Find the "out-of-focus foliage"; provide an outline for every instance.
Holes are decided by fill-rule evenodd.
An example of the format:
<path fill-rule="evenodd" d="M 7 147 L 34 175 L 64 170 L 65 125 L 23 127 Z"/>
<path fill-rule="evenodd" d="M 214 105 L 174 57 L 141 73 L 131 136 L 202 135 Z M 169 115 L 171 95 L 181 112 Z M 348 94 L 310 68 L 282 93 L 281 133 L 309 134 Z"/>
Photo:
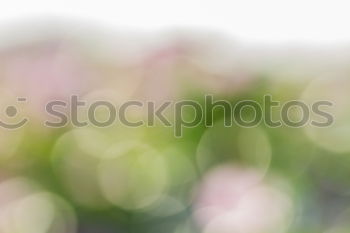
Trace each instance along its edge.
<path fill-rule="evenodd" d="M 250 47 L 215 33 L 182 31 L 156 34 L 116 33 L 80 29 L 68 30 L 53 25 L 31 33 L 27 27 L 20 33 L 8 33 L 1 42 L 0 59 L 0 97 L 1 119 L 13 123 L 27 115 L 31 121 L 19 130 L 0 129 L 0 232 L 9 233 L 93 233 L 126 232 L 139 233 L 275 233 L 288 232 L 293 233 L 314 232 L 341 233 L 349 232 L 350 180 L 350 120 L 349 49 L 345 48 Z M 45 127 L 42 123 L 50 116 L 45 113 L 45 103 L 54 100 L 69 101 L 73 94 L 90 103 L 97 100 L 108 100 L 118 105 L 128 100 L 154 101 L 158 103 L 187 99 L 195 100 L 202 104 L 207 93 L 234 104 L 243 99 L 251 99 L 261 103 L 267 93 L 283 103 L 289 100 L 300 99 L 310 103 L 317 100 L 332 100 L 335 104 L 332 112 L 337 122 L 328 128 L 292 128 L 284 126 L 271 129 L 263 124 L 253 128 L 223 127 L 224 111 L 219 109 L 214 112 L 214 127 L 207 127 L 202 123 L 192 128 L 185 128 L 181 138 L 174 137 L 173 128 L 157 124 L 152 127 L 126 127 L 118 122 L 106 128 L 66 126 L 58 129 Z M 6 116 L 6 107 L 14 105 L 20 109 L 15 118 Z M 130 120 L 147 118 L 144 111 L 129 111 Z M 100 109 L 96 117 L 103 119 L 107 113 Z M 27 97 L 27 103 L 17 103 L 17 97 Z M 272 114 L 276 121 L 279 117 L 278 106 Z M 79 114 L 82 119 L 86 114 L 83 108 Z"/>

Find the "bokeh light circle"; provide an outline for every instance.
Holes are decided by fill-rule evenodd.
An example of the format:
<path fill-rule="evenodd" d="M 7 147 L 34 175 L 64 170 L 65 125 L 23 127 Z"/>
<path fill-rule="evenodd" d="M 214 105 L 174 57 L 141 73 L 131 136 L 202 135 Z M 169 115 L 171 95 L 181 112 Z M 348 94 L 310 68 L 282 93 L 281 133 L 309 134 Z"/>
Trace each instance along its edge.
<path fill-rule="evenodd" d="M 154 149 L 148 145 L 138 141 L 124 141 L 111 146 L 106 152 L 104 159 L 100 163 L 98 169 L 99 180 L 101 188 L 106 199 L 117 206 L 127 209 L 138 210 L 142 209 L 158 201 L 166 190 L 168 182 L 166 163 L 163 157 Z"/>
<path fill-rule="evenodd" d="M 0 198 L 0 231 L 3 233 L 11 233 L 15 232 L 28 233 L 76 233 L 77 221 L 73 208 L 68 203 L 58 196 L 54 194 L 45 191 L 32 181 L 25 178 L 18 177 L 3 181 L 0 185 L 0 189 L 1 193 Z"/>
<path fill-rule="evenodd" d="M 333 123 L 331 125 L 320 127 L 312 125 L 312 121 L 323 123 L 328 120 L 314 112 L 311 115 L 311 122 L 308 126 L 304 127 L 306 135 L 308 136 L 310 140 L 320 147 L 336 153 L 344 153 L 350 151 L 350 145 L 347 140 L 350 136 L 350 79 L 339 77 L 335 75 L 330 75 L 325 77 L 316 79 L 311 81 L 302 94 L 302 100 L 311 106 L 318 101 L 326 101 L 333 105 L 329 106 L 322 106 L 318 109 L 330 115 L 333 119 Z"/>

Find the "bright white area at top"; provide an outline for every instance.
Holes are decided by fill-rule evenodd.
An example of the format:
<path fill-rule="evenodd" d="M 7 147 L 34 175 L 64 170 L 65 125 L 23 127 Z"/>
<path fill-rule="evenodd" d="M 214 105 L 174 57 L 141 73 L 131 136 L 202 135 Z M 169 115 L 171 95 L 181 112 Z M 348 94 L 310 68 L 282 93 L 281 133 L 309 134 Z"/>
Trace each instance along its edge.
<path fill-rule="evenodd" d="M 0 26 L 23 19 L 33 19 L 42 17 L 84 20 L 119 29 L 150 31 L 177 28 L 198 28 L 204 30 L 212 30 L 226 33 L 241 41 L 264 43 L 296 42 L 317 43 L 345 43 L 350 41 L 350 31 L 348 27 L 350 16 L 348 12 L 350 5 L 350 1 L 331 0 L 246 0 L 161 0 L 51 0 L 13 0 L 2 2 L 0 9 Z"/>

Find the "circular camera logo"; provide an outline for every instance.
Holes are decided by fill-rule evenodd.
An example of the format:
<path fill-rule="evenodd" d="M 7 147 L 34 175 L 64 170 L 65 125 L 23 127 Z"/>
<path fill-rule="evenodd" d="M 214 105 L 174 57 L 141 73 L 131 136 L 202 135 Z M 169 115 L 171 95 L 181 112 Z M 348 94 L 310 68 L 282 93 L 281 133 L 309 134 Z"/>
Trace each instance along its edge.
<path fill-rule="evenodd" d="M 15 119 L 19 114 L 18 108 L 13 105 L 9 106 L 7 106 L 5 110 L 5 117 L 8 120 L 0 119 L 0 127 L 7 129 L 17 129 L 25 125 L 28 121 L 28 119 L 26 118 L 19 119 Z M 19 98 L 18 97 L 17 102 L 26 102 L 27 99 L 25 98 Z"/>

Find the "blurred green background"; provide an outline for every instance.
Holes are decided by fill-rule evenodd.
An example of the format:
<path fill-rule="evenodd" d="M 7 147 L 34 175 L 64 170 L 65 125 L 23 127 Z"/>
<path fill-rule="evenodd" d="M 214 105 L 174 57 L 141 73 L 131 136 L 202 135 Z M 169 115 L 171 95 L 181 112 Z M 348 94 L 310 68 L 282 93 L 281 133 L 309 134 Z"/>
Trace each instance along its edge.
<path fill-rule="evenodd" d="M 282 232 L 299 233 L 349 233 L 350 203 L 350 145 L 348 141 L 350 134 L 350 87 L 348 63 L 350 56 L 347 48 L 313 48 L 294 46 L 275 46 L 248 47 L 224 35 L 202 31 L 178 31 L 149 34 L 133 33 L 106 33 L 102 30 L 85 30 L 67 26 L 45 27 L 32 33 L 21 29 L 7 37 L 12 39 L 2 43 L 0 53 L 0 93 L 1 121 L 14 123 L 26 116 L 30 119 L 27 125 L 17 130 L 0 129 L 0 232 L 5 233 L 194 233 L 278 233 Z M 254 100 L 262 104 L 264 95 L 270 95 L 282 104 L 290 100 L 301 100 L 309 104 L 319 100 L 333 101 L 334 105 L 328 110 L 335 118 L 334 124 L 323 129 L 308 125 L 298 128 L 284 126 L 271 128 L 261 123 L 257 127 L 247 128 L 236 126 L 224 127 L 225 112 L 220 107 L 214 110 L 213 127 L 206 127 L 203 121 L 194 128 L 185 128 L 182 137 L 174 137 L 174 127 L 166 127 L 158 122 L 152 127 L 127 127 L 118 122 L 108 127 L 100 128 L 89 125 L 85 127 L 75 127 L 70 124 L 58 129 L 43 126 L 43 122 L 51 117 L 45 112 L 45 104 L 53 100 L 69 101 L 72 94 L 89 103 L 98 100 L 108 100 L 118 106 L 128 100 L 153 101 L 158 105 L 166 101 L 195 100 L 204 107 L 204 95 L 212 94 L 215 100 L 227 100 L 233 105 L 242 100 Z M 145 111 L 136 108 L 127 112 L 131 120 L 147 119 Z M 16 106 L 19 112 L 13 118 L 6 115 L 7 106 Z M 273 120 L 280 120 L 281 105 L 272 111 Z M 99 109 L 96 117 L 101 120 L 106 119 L 106 109 Z M 86 109 L 82 108 L 78 111 L 80 120 L 86 119 Z M 190 109 L 184 109 L 184 113 L 190 120 L 194 112 Z M 250 119 L 252 113 L 248 110 L 243 112 L 243 118 Z M 26 103 L 17 102 L 17 97 L 27 97 Z M 164 114 L 173 121 L 171 111 Z M 60 109 L 69 113 L 69 107 Z M 295 118 L 299 116 L 295 109 Z"/>

